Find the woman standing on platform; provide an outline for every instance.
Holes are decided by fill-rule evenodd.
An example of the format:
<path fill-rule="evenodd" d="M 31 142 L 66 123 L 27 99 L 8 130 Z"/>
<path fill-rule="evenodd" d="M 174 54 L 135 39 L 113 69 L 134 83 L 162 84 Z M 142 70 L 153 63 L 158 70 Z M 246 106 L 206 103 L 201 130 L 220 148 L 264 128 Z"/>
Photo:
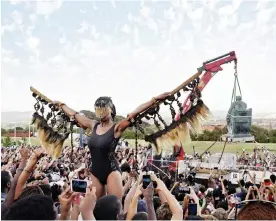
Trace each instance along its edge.
<path fill-rule="evenodd" d="M 144 111 L 153 105 L 157 101 L 166 99 L 169 95 L 169 93 L 164 93 L 141 105 L 137 108 L 124 119 L 117 123 L 114 122 L 116 114 L 116 109 L 110 97 L 101 97 L 96 100 L 95 105 L 95 112 L 97 120 L 92 120 L 82 115 L 70 108 L 65 104 L 58 101 L 54 101 L 53 104 L 57 106 L 64 111 L 67 115 L 75 120 L 82 128 L 86 129 L 88 128 L 92 130 L 92 134 L 88 143 L 91 155 L 92 163 L 91 174 L 92 172 L 92 182 L 96 189 L 97 198 L 99 198 L 106 194 L 105 189 L 106 184 L 108 194 L 116 195 L 118 198 L 122 199 L 123 190 L 122 183 L 122 179 L 119 166 L 115 156 L 115 150 L 118 142 L 122 134 L 130 124 L 132 119 L 136 117 L 140 113 Z"/>

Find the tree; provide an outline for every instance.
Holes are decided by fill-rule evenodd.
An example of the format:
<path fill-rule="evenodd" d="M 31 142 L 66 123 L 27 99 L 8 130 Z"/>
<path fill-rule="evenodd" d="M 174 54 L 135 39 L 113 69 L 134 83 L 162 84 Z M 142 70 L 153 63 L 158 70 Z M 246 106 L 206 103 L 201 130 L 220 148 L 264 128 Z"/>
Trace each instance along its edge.
<path fill-rule="evenodd" d="M 13 143 L 11 140 L 11 139 L 8 135 L 6 138 L 5 136 L 2 140 L 2 145 L 5 147 L 11 146 Z"/>
<path fill-rule="evenodd" d="M 2 135 L 6 133 L 7 131 L 3 128 L 1 128 L 1 133 Z"/>

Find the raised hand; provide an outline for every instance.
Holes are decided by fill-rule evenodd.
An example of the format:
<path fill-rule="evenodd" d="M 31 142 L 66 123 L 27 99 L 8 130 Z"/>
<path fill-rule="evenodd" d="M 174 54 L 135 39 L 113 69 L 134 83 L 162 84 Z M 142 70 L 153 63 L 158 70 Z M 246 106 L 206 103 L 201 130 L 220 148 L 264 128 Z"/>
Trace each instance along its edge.
<path fill-rule="evenodd" d="M 134 197 L 138 197 L 142 195 L 143 194 L 142 189 L 143 189 L 142 184 L 139 184 L 136 189 L 136 191 L 134 195 Z"/>
<path fill-rule="evenodd" d="M 87 211 L 88 210 L 92 210 L 92 212 L 96 204 L 97 199 L 96 194 L 96 187 L 91 184 L 86 188 L 86 194 L 83 200 L 81 201 L 80 206 L 80 211 L 83 212 Z"/>
<path fill-rule="evenodd" d="M 38 160 L 39 159 L 45 155 L 46 155 L 46 154 L 44 150 L 45 149 L 39 148 L 35 150 L 34 153 L 34 158 L 35 156 Z"/>
<path fill-rule="evenodd" d="M 70 210 L 74 199 L 77 195 L 77 193 L 75 193 L 71 191 L 70 192 L 70 187 L 69 187 L 58 197 L 59 199 L 61 211 L 61 213 L 68 213 Z"/>
<path fill-rule="evenodd" d="M 150 200 L 154 200 L 153 199 L 154 192 L 153 183 L 151 182 L 146 189 L 142 189 L 142 193 L 146 201 Z"/>
<path fill-rule="evenodd" d="M 20 150 L 19 151 L 22 159 L 28 159 L 30 151 L 29 149 L 23 146 L 22 146 Z"/>
<path fill-rule="evenodd" d="M 166 191 L 167 189 L 167 188 L 163 181 L 157 178 L 155 174 L 151 174 L 151 181 L 155 181 L 157 184 L 156 190 L 159 191 Z"/>
<path fill-rule="evenodd" d="M 87 187 L 86 192 L 86 194 L 83 200 L 81 201 L 80 206 L 79 208 L 81 213 L 84 220 L 89 220 L 93 219 L 93 211 L 95 207 L 97 199 L 96 194 L 96 187 L 92 186 L 92 184 L 91 184 Z"/>

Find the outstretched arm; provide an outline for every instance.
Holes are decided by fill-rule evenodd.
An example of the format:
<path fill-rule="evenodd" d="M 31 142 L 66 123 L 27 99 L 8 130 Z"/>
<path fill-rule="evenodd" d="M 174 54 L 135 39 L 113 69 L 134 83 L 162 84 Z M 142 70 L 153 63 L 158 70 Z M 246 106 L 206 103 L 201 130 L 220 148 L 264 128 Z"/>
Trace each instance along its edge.
<path fill-rule="evenodd" d="M 170 97 L 170 93 L 167 93 L 167 92 L 155 97 L 149 101 L 137 107 L 134 111 L 130 113 L 126 119 L 124 119 L 117 124 L 116 131 L 116 137 L 119 137 L 129 126 L 131 122 L 131 119 L 135 118 L 135 117 L 149 108 L 153 105 L 154 105 L 156 101 L 160 101 L 166 99 L 169 95 Z"/>
<path fill-rule="evenodd" d="M 69 117 L 71 117 L 75 118 L 75 119 L 79 125 L 80 126 L 84 129 L 88 129 L 86 128 L 92 129 L 96 121 L 94 120 L 92 120 L 85 116 L 81 115 L 77 112 L 69 107 L 65 104 L 58 101 L 53 101 L 52 103 L 57 106 L 62 110 L 63 110 L 65 114 Z"/>

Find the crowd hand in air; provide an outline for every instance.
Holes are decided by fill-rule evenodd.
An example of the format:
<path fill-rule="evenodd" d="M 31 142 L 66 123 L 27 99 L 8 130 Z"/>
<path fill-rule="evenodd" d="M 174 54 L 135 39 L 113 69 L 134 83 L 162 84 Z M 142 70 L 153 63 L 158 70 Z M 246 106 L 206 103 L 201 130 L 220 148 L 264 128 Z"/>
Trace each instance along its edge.
<path fill-rule="evenodd" d="M 94 216 L 93 211 L 95 207 L 97 199 L 96 194 L 96 187 L 91 184 L 90 184 L 86 190 L 86 194 L 84 198 L 81 200 L 80 207 L 80 211 L 82 215 L 83 220 L 95 220 Z"/>
<path fill-rule="evenodd" d="M 27 148 L 23 146 L 22 146 L 19 151 L 21 156 L 22 161 L 23 160 L 27 160 L 29 156 L 30 152 L 31 151 Z"/>
<path fill-rule="evenodd" d="M 132 220 L 133 217 L 137 212 L 138 201 L 140 197 L 142 194 L 142 187 L 143 189 L 142 185 L 144 184 L 138 184 L 137 188 L 136 189 L 135 193 L 131 202 L 128 209 L 126 220 Z"/>
<path fill-rule="evenodd" d="M 156 190 L 162 192 L 162 193 L 166 199 L 170 208 L 172 212 L 172 216 L 171 220 L 182 220 L 183 218 L 183 210 L 182 208 L 176 199 L 167 188 L 163 181 L 157 178 L 158 177 L 154 174 L 151 174 L 151 181 L 155 181 L 157 185 Z"/>
<path fill-rule="evenodd" d="M 33 158 L 37 160 L 38 160 L 44 156 L 46 155 L 46 153 L 44 149 L 43 148 L 39 148 L 35 150 L 34 150 L 33 154 Z"/>
<path fill-rule="evenodd" d="M 70 212 L 72 205 L 74 199 L 78 194 L 71 191 L 69 186 L 58 198 L 59 198 L 60 206 L 61 215 L 60 216 L 60 220 L 65 220 L 69 218 Z"/>
<path fill-rule="evenodd" d="M 151 176 L 151 180 L 156 182 L 157 184 L 156 190 L 159 191 L 164 191 L 168 190 L 166 186 L 162 180 L 158 179 L 156 175 L 154 174 L 149 175 Z"/>

